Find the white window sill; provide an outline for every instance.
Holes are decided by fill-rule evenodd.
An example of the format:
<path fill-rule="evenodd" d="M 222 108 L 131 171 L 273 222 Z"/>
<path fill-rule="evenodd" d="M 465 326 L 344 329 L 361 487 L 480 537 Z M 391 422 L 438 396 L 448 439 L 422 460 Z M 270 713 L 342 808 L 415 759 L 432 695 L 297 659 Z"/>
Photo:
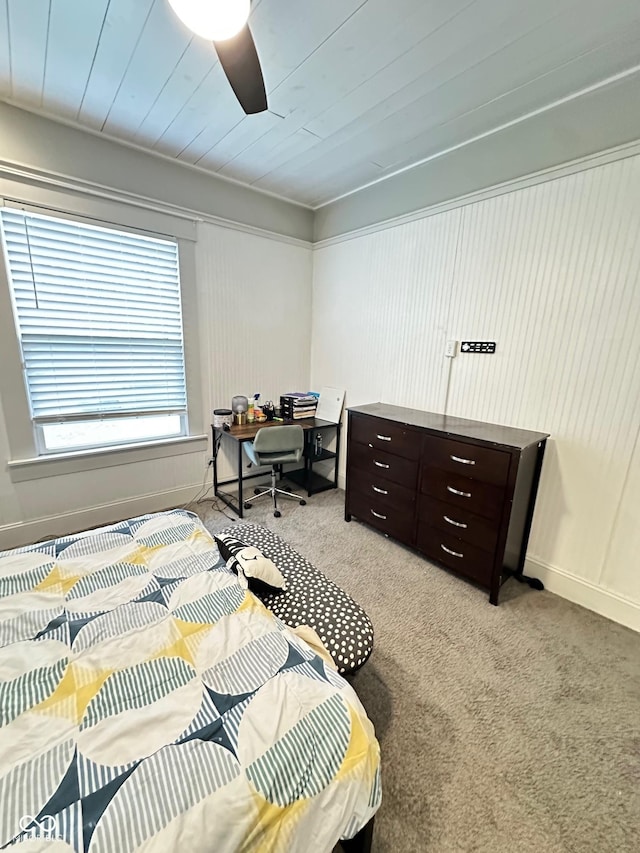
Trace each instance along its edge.
<path fill-rule="evenodd" d="M 206 451 L 208 446 L 208 437 L 204 435 L 195 435 L 104 447 L 85 450 L 44 455 L 32 458 L 12 460 L 7 463 L 12 482 L 24 482 L 42 478 L 129 464 L 172 456 Z"/>

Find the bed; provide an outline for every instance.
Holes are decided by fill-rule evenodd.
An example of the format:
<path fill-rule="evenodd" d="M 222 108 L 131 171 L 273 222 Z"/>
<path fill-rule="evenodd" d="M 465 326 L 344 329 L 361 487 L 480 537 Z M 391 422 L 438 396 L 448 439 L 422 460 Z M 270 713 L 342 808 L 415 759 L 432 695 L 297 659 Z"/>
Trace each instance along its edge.
<path fill-rule="evenodd" d="M 381 800 L 379 749 L 371 724 L 353 689 L 247 589 L 221 559 L 210 534 L 192 513 L 176 510 L 144 516 L 97 530 L 0 553 L 0 846 L 15 844 L 32 850 L 122 853 L 133 850 L 232 853 L 330 853 L 339 839 L 370 837 L 371 822 Z"/>

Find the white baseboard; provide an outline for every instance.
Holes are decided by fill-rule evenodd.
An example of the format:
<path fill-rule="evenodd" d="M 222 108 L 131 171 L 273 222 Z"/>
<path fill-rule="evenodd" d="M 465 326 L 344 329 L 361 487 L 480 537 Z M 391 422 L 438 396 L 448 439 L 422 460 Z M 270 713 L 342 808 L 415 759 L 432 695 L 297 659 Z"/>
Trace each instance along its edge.
<path fill-rule="evenodd" d="M 201 488 L 202 483 L 96 506 L 75 511 L 0 527 L 0 550 L 6 550 L 50 538 L 54 538 L 145 514 L 182 506 L 191 501 Z"/>
<path fill-rule="evenodd" d="M 0 527 L 0 550 L 26 545 L 30 543 L 73 533 L 151 512 L 155 512 L 186 505 L 196 496 L 202 484 L 188 486 L 101 505 L 58 515 Z M 526 562 L 525 573 L 538 577 L 549 591 L 582 606 L 631 629 L 640 633 L 640 603 L 632 600 L 536 559 L 528 558 Z M 339 477 L 339 487 L 345 489 L 344 477 Z"/>
<path fill-rule="evenodd" d="M 555 567 L 534 559 L 526 559 L 525 574 L 530 574 L 540 579 L 544 584 L 546 589 L 568 600 L 580 605 L 630 629 L 640 632 L 640 603 Z"/>
<path fill-rule="evenodd" d="M 526 558 L 525 573 L 538 578 L 544 583 L 546 589 L 574 603 L 578 604 L 611 620 L 640 633 L 640 603 L 553 566 L 532 558 Z M 345 478 L 339 474 L 338 482 L 340 488 L 345 489 Z"/>

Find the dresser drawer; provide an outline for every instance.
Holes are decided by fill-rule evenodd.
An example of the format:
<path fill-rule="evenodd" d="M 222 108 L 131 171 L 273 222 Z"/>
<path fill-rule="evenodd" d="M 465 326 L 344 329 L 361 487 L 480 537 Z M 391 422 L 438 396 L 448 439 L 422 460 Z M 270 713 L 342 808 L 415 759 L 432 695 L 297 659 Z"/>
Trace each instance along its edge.
<path fill-rule="evenodd" d="M 377 418 L 352 416 L 349 424 L 350 438 L 355 441 L 370 447 L 392 453 L 407 459 L 416 460 L 421 456 L 422 436 L 418 431 L 408 429 L 401 425 L 388 420 Z"/>
<path fill-rule="evenodd" d="M 498 604 L 500 573 L 515 570 L 524 560 L 547 434 L 377 402 L 347 410 L 349 421 L 345 518 L 348 522 L 352 515 L 422 553 L 427 558 L 486 588 L 491 604 Z"/>
<path fill-rule="evenodd" d="M 348 465 L 370 474 L 381 475 L 385 478 L 413 490 L 416 488 L 418 465 L 418 460 L 408 459 L 350 440 L 348 451 Z"/>
<path fill-rule="evenodd" d="M 499 522 L 502 516 L 505 488 L 460 476 L 431 467 L 424 467 L 422 471 L 421 484 L 421 492 L 465 511 Z"/>
<path fill-rule="evenodd" d="M 498 527 L 496 523 L 470 512 L 465 506 L 455 506 L 421 494 L 419 504 L 418 517 L 420 526 L 429 526 L 490 552 L 494 551 L 497 541 Z"/>
<path fill-rule="evenodd" d="M 382 505 L 401 508 L 413 513 L 413 509 L 416 499 L 416 491 L 399 484 L 373 473 L 353 468 L 349 472 L 349 489 L 371 498 L 379 501 Z"/>
<path fill-rule="evenodd" d="M 444 565 L 458 573 L 470 578 L 486 587 L 490 586 L 493 572 L 494 554 L 478 547 L 462 541 L 438 529 L 428 526 L 421 526 L 417 534 L 417 547 L 428 557 Z"/>
<path fill-rule="evenodd" d="M 504 485 L 507 479 L 511 456 L 508 452 L 488 447 L 483 447 L 452 439 L 440 438 L 432 436 L 426 436 L 424 441 L 423 460 L 428 466 L 488 483 L 499 485 Z"/>
<path fill-rule="evenodd" d="M 379 530 L 407 544 L 412 544 L 415 514 L 415 504 L 407 508 L 400 506 L 392 507 L 374 497 L 358 491 L 350 491 L 347 508 L 347 512 L 368 523 Z"/>

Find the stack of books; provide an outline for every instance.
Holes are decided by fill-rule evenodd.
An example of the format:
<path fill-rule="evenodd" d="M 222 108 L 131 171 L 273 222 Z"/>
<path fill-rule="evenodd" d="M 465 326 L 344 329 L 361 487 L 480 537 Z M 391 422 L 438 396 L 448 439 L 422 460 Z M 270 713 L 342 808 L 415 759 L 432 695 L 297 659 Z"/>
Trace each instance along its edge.
<path fill-rule="evenodd" d="M 281 416 L 285 419 L 299 419 L 313 417 L 315 416 L 318 400 L 315 395 L 305 394 L 301 392 L 293 392 L 280 396 Z"/>

